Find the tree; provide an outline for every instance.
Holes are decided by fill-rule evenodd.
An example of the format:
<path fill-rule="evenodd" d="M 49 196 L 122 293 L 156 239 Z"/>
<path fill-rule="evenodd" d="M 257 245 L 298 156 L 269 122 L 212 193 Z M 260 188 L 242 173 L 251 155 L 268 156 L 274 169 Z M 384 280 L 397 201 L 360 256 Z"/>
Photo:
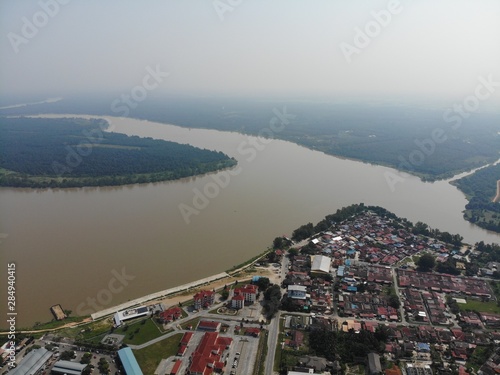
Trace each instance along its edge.
<path fill-rule="evenodd" d="M 395 294 L 391 294 L 389 297 L 389 305 L 394 308 L 397 309 L 399 309 L 400 305 L 400 301 L 398 296 Z"/>
<path fill-rule="evenodd" d="M 267 289 L 264 294 L 264 309 L 267 315 L 267 318 L 270 319 L 275 315 L 279 308 L 281 299 L 281 290 L 279 285 L 274 284 Z"/>
<path fill-rule="evenodd" d="M 269 278 L 265 277 L 260 277 L 256 283 L 257 287 L 258 285 L 259 290 L 264 291 L 270 286 L 270 282 Z"/>
<path fill-rule="evenodd" d="M 424 272 L 428 272 L 432 270 L 434 268 L 435 264 L 435 258 L 430 254 L 423 254 L 419 259 L 417 263 L 418 269 L 420 271 Z"/>
<path fill-rule="evenodd" d="M 61 353 L 60 358 L 61 360 L 65 360 L 69 361 L 75 357 L 75 352 L 71 350 L 72 351 L 65 351 Z"/>

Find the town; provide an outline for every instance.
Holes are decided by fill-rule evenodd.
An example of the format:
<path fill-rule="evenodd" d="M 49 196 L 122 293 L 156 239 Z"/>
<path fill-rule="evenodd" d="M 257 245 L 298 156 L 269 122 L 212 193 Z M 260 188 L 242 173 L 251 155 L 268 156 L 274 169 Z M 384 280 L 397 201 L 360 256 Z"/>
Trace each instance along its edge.
<path fill-rule="evenodd" d="M 500 373 L 500 315 L 498 270 L 500 265 L 494 255 L 500 252 L 497 245 L 466 245 L 456 236 L 433 232 L 422 223 L 412 224 L 382 209 L 355 205 L 343 210 L 317 226 L 307 225 L 297 229 L 291 237 L 276 237 L 272 249 L 235 272 L 166 298 L 128 307 L 104 316 L 96 315 L 91 323 L 79 323 L 74 327 L 29 334 L 18 334 L 16 367 L 8 371 L 4 361 L 3 374 L 88 374 L 93 373 L 166 375 L 171 374 L 307 374 L 386 375 L 478 374 L 491 375 Z M 58 305 L 54 310 L 55 321 L 68 319 Z M 9 355 L 4 344 L 2 355 L 4 359 Z"/>

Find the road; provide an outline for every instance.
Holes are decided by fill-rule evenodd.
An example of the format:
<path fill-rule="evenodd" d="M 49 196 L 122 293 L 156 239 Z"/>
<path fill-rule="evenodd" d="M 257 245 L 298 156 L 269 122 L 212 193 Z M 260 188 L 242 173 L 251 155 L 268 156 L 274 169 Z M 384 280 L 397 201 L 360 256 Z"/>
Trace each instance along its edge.
<path fill-rule="evenodd" d="M 279 322 L 281 318 L 281 314 L 279 311 L 272 320 L 268 327 L 269 332 L 268 339 L 268 344 L 267 342 L 268 347 L 267 356 L 265 362 L 265 375 L 273 375 L 274 371 L 273 372 L 274 364 L 274 360 L 276 353 L 276 348 L 278 343 L 279 329 Z"/>
<path fill-rule="evenodd" d="M 401 320 L 402 325 L 407 325 L 407 323 L 405 315 L 404 306 L 403 302 L 401 298 L 402 295 L 399 289 L 398 283 L 397 280 L 397 272 L 395 268 L 391 268 L 391 271 L 393 279 L 393 284 L 396 294 L 398 297 L 400 301 L 400 305 L 399 309 Z"/>
<path fill-rule="evenodd" d="M 268 326 L 268 330 L 269 332 L 267 345 L 268 347 L 267 356 L 265 360 L 265 375 L 273 375 L 274 360 L 276 353 L 276 348 L 278 343 L 279 331 L 279 324 L 281 317 L 281 312 L 278 312 L 274 318 L 273 318 Z M 280 274 L 281 275 L 280 280 L 284 280 L 285 277 L 288 272 L 289 260 L 285 254 L 282 259 Z M 309 241 L 305 240 L 301 243 L 293 246 L 295 248 L 305 245 Z"/>

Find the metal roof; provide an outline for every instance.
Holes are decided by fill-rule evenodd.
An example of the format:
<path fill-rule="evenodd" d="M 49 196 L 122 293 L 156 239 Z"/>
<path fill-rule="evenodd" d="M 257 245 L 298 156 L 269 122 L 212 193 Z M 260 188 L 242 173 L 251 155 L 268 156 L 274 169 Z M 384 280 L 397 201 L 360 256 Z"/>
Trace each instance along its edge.
<path fill-rule="evenodd" d="M 118 354 L 126 374 L 129 375 L 143 375 L 143 374 L 131 349 L 131 348 L 127 347 L 118 351 Z"/>
<path fill-rule="evenodd" d="M 313 259 L 311 267 L 311 271 L 320 271 L 325 273 L 329 273 L 330 269 L 331 258 L 330 258 L 326 256 L 319 255 L 315 255 Z"/>
<path fill-rule="evenodd" d="M 45 364 L 51 357 L 53 353 L 43 348 L 32 350 L 32 351 L 26 355 L 16 368 L 9 372 L 9 375 L 33 375 L 37 373 Z"/>
<path fill-rule="evenodd" d="M 82 371 L 88 366 L 86 364 L 82 364 L 74 362 L 63 360 L 61 360 L 56 362 L 52 370 L 52 372 L 69 375 L 81 375 Z"/>

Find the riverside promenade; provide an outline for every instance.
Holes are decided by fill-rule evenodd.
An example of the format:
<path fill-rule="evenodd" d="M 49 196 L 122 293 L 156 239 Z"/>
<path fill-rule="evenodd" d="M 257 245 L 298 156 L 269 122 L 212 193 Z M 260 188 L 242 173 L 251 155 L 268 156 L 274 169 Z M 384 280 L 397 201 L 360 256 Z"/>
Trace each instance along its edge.
<path fill-rule="evenodd" d="M 124 310 L 130 308 L 134 306 L 143 304 L 149 301 L 158 299 L 166 297 L 173 294 L 210 283 L 214 281 L 231 277 L 228 273 L 224 272 L 209 277 L 175 287 L 158 292 L 123 303 L 119 305 L 102 310 L 91 315 L 92 320 L 96 320 L 101 318 L 115 313 L 118 311 Z"/>

